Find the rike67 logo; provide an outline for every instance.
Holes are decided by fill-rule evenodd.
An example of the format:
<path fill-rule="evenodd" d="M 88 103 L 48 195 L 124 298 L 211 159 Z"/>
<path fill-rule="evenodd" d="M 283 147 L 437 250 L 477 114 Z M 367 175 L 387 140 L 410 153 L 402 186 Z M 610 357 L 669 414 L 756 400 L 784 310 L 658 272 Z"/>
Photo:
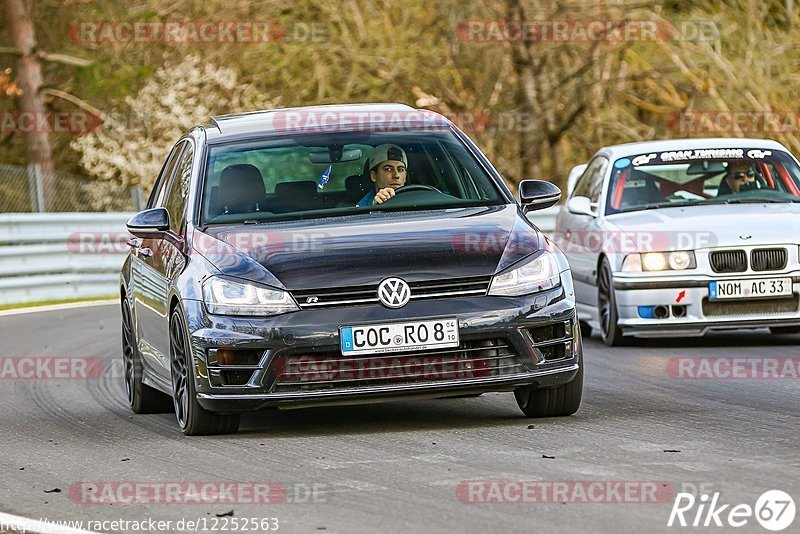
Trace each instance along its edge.
<path fill-rule="evenodd" d="M 666 526 L 697 527 L 721 527 L 738 528 L 750 524 L 753 518 L 765 529 L 776 532 L 785 530 L 793 523 L 796 512 L 795 503 L 790 495 L 780 490 L 768 490 L 758 497 L 754 506 L 745 503 L 733 505 L 722 501 L 719 492 L 715 492 L 711 495 L 704 493 L 697 497 L 693 494 L 682 492 L 677 494 Z"/>

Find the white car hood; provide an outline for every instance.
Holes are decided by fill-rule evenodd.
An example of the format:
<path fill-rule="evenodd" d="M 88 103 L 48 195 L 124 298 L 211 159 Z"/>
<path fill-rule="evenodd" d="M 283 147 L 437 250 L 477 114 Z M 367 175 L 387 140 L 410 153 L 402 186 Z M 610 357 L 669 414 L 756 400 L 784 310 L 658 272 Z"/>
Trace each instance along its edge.
<path fill-rule="evenodd" d="M 760 203 L 756 204 L 712 204 L 643 210 L 606 216 L 606 222 L 616 230 L 630 235 L 642 252 L 649 250 L 680 250 L 738 246 L 785 244 L 797 243 L 800 235 L 800 203 Z"/>

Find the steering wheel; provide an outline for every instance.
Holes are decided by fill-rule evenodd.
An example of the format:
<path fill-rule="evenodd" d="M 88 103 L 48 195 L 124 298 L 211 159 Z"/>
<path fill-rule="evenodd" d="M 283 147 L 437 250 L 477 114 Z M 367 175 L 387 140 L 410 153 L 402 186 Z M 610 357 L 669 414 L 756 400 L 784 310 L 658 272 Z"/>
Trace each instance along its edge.
<path fill-rule="evenodd" d="M 441 194 L 441 191 L 431 186 L 419 184 L 414 184 L 410 185 L 404 186 L 395 190 L 395 196 L 399 195 L 399 194 L 411 191 L 433 191 Z"/>

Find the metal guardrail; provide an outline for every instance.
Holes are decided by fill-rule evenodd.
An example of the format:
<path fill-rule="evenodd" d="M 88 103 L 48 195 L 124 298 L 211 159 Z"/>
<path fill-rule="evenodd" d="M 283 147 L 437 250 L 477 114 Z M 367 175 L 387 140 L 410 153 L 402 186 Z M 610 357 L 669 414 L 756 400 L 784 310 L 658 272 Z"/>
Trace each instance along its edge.
<path fill-rule="evenodd" d="M 126 232 L 125 224 L 131 213 L 60 213 L 56 214 L 0 214 L 0 306 L 35 302 L 112 297 L 117 294 L 119 273 L 127 248 L 124 244 Z"/>
<path fill-rule="evenodd" d="M 35 302 L 112 297 L 117 294 L 119 273 L 127 249 L 125 223 L 132 213 L 61 213 L 57 214 L 0 214 L 0 306 Z M 543 232 L 552 232 L 558 207 L 530 213 L 529 217 Z"/>

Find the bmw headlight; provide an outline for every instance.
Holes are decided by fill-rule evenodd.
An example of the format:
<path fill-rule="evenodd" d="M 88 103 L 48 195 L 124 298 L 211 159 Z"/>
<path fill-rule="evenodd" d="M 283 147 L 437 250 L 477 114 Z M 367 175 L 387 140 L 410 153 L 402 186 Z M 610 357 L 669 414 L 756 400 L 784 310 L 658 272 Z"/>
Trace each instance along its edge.
<path fill-rule="evenodd" d="M 622 268 L 623 272 L 661 271 L 672 270 L 679 271 L 696 268 L 696 261 L 694 251 L 674 251 L 672 252 L 655 252 L 631 254 L 625 257 Z"/>
<path fill-rule="evenodd" d="M 546 252 L 535 259 L 513 270 L 494 276 L 488 294 L 494 296 L 520 296 L 554 288 L 560 284 L 560 275 L 556 261 L 552 253 Z"/>
<path fill-rule="evenodd" d="M 234 281 L 230 279 L 215 276 L 208 279 L 203 285 L 203 296 L 206 307 L 210 313 L 226 315 L 269 316 L 298 310 L 299 309 L 288 292 L 281 290 L 260 286 L 252 285 L 245 282 Z"/>

